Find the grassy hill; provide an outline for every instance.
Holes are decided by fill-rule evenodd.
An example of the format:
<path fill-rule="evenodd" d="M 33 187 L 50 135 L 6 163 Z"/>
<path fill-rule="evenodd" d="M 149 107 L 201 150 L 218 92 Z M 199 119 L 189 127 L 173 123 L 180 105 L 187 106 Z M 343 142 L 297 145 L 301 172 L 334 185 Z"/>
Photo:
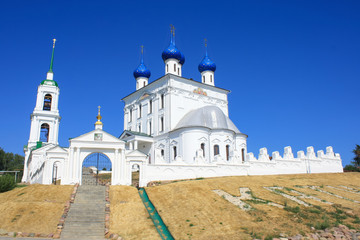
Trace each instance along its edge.
<path fill-rule="evenodd" d="M 240 239 L 265 238 L 269 239 L 284 234 L 290 236 L 311 232 L 311 228 L 322 229 L 342 224 L 360 231 L 360 193 L 360 173 L 340 173 L 338 174 L 317 174 L 227 177 L 179 181 L 146 188 L 148 195 L 175 239 Z M 0 228 L 12 231 L 47 233 L 54 232 L 63 210 L 65 203 L 69 198 L 74 186 L 61 186 L 31 185 L 0 194 L 0 211 L 3 215 L 0 219 Z M 111 213 L 110 218 L 110 232 L 118 234 L 125 239 L 160 239 L 152 222 L 140 198 L 136 188 L 128 186 L 110 186 Z"/>
<path fill-rule="evenodd" d="M 178 182 L 150 188 L 146 188 L 148 195 L 171 232 L 176 239 L 250 239 L 255 237 L 278 236 L 281 232 L 291 236 L 301 233 L 310 232 L 311 226 L 320 229 L 341 223 L 360 230 L 360 219 L 356 216 L 360 216 L 360 173 L 342 173 L 338 174 L 283 175 L 269 176 L 252 176 L 228 177 Z M 250 206 L 251 210 L 245 211 L 217 194 L 212 190 L 222 190 L 235 197 L 240 195 L 239 187 L 251 189 L 249 193 L 257 200 L 242 200 Z M 300 196 L 296 192 L 304 193 L 308 196 L 316 196 L 319 200 L 297 198 L 312 206 L 306 207 L 281 195 Z M 268 201 L 282 205 L 284 209 L 268 205 Z M 275 191 L 270 191 L 263 187 L 275 187 L 284 187 Z M 318 186 L 315 190 L 305 186 Z M 341 186 L 350 187 L 355 190 L 350 190 Z"/>
<path fill-rule="evenodd" d="M 70 196 L 74 186 L 36 185 L 38 184 L 14 189 L 14 190 L 0 194 L 0 211 L 1 215 L 0 220 L 0 228 L 10 232 L 44 233 L 45 234 L 55 233 L 59 220 L 63 212 L 66 201 L 70 200 Z"/>

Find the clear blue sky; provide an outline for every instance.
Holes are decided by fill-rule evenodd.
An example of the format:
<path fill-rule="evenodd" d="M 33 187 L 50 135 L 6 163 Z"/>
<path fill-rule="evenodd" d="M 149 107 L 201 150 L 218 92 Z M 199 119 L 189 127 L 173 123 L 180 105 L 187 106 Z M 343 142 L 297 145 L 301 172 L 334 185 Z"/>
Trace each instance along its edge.
<path fill-rule="evenodd" d="M 248 150 L 258 155 L 259 148 L 267 146 L 269 153 L 279 150 L 282 155 L 284 146 L 292 146 L 294 153 L 313 145 L 316 151 L 331 145 L 342 157 L 344 165 L 351 161 L 355 144 L 360 144 L 360 113 L 359 109 L 360 67 L 360 1 L 284 1 L 119 1 L 3 1 L 0 5 L 0 66 L 1 92 L 0 96 L 1 112 L 0 122 L 1 130 L 0 146 L 6 151 L 22 154 L 22 148 L 28 141 L 30 126 L 30 115 L 35 106 L 37 87 L 45 78 L 50 62 L 52 38 L 57 38 L 54 66 L 54 78 L 61 88 L 59 105 L 61 120 L 59 141 L 62 146 L 68 146 L 68 138 L 78 136 L 93 129 L 98 105 L 102 106 L 104 129 L 117 137 L 123 132 L 123 104 L 120 99 L 135 90 L 135 81 L 132 75 L 140 60 L 140 45 L 145 45 L 145 63 L 151 70 L 150 82 L 165 74 L 161 53 L 168 45 L 170 36 L 169 24 L 176 26 L 176 44 L 186 57 L 183 73 L 184 77 L 201 80 L 197 67 L 204 54 L 203 38 L 208 38 L 209 56 L 218 65 L 214 80 L 217 86 L 231 90 L 229 97 L 230 118 L 242 132 L 248 134 Z"/>

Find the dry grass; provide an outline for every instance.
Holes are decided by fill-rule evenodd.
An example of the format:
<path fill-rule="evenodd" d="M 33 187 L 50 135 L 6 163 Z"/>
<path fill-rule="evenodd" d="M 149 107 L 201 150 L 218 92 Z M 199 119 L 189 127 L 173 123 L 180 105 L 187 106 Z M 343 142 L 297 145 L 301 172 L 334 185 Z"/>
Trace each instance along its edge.
<path fill-rule="evenodd" d="M 110 232 L 118 234 L 127 240 L 136 239 L 147 239 L 152 240 L 161 239 L 154 226 L 141 200 L 136 188 L 128 186 L 110 186 L 110 201 L 111 205 L 110 226 Z"/>
<path fill-rule="evenodd" d="M 11 191 L 0 194 L 0 213 L 1 211 L 0 224 L 1 228 L 10 232 L 12 231 L 16 232 L 41 233 L 49 234 L 55 232 L 58 223 L 64 209 L 65 202 L 70 199 L 70 196 L 74 186 L 35 185 L 28 185 L 30 186 L 15 189 Z"/>
<path fill-rule="evenodd" d="M 328 225 L 335 225 L 336 221 L 360 229 L 360 223 L 355 216 L 360 216 L 360 204 L 339 198 L 310 189 L 297 187 L 297 185 L 310 185 L 321 186 L 321 189 L 355 200 L 360 201 L 360 195 L 326 187 L 326 185 L 334 186 L 343 185 L 360 189 L 360 173 L 342 173 L 338 174 L 285 175 L 267 176 L 250 176 L 215 178 L 201 180 L 183 181 L 155 187 L 146 188 L 148 195 L 171 232 L 176 239 L 250 239 L 254 237 L 276 236 L 280 233 L 291 235 L 309 232 L 311 225 L 320 228 Z M 287 204 L 288 209 L 281 209 L 263 204 L 248 203 L 255 209 L 245 212 L 211 191 L 221 189 L 235 196 L 239 196 L 239 187 L 249 187 L 256 197 L 272 201 L 281 204 Z M 279 186 L 291 188 L 337 204 L 333 207 L 324 203 L 306 199 L 304 201 L 321 207 L 320 211 L 313 207 L 307 208 L 263 188 L 265 186 Z M 291 212 L 299 205 L 299 212 Z"/>

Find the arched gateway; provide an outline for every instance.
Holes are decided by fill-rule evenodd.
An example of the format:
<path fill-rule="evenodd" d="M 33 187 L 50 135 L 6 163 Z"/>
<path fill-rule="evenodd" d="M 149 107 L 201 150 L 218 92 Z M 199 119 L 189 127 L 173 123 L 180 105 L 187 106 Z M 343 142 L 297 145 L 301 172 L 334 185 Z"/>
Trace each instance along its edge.
<path fill-rule="evenodd" d="M 92 153 L 87 156 L 83 161 L 81 170 L 82 170 L 81 186 L 82 185 L 102 185 L 111 184 L 112 166 L 110 159 L 104 154 L 99 152 L 95 153 Z"/>
<path fill-rule="evenodd" d="M 90 171 L 89 167 L 94 167 L 92 171 L 96 168 L 100 171 L 105 167 L 107 172 L 111 170 L 111 175 L 110 179 L 112 185 L 118 185 L 120 184 L 125 185 L 127 181 L 125 169 L 125 142 L 102 130 L 103 126 L 101 121 L 100 110 L 97 118 L 98 120 L 95 124 L 95 130 L 92 131 L 70 140 L 69 153 L 69 157 L 64 165 L 64 175 L 62 180 L 62 184 L 86 184 L 89 182 L 83 182 L 83 170 L 91 172 Z M 105 157 L 108 163 L 98 169 L 99 166 L 92 166 L 91 162 L 95 163 L 100 160 L 100 155 L 103 160 Z M 95 174 L 93 172 L 89 174 Z"/>

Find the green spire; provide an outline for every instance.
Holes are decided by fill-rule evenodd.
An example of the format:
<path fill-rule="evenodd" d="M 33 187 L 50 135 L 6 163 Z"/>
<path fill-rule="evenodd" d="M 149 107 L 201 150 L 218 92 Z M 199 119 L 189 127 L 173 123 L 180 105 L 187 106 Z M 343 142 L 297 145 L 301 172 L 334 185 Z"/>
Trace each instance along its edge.
<path fill-rule="evenodd" d="M 53 46 L 51 59 L 50 68 L 48 72 L 54 73 L 53 72 L 53 68 L 54 54 L 55 44 L 56 40 L 54 37 L 53 42 Z"/>

